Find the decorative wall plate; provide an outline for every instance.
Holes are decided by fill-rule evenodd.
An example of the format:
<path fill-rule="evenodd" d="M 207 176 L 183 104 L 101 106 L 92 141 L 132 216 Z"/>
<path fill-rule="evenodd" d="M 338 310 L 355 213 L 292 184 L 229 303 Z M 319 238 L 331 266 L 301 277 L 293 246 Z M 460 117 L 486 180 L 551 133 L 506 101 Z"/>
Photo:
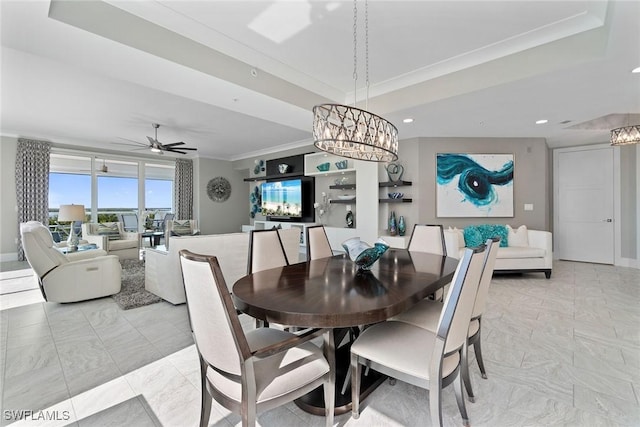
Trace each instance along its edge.
<path fill-rule="evenodd" d="M 231 192 L 231 186 L 229 182 L 226 178 L 222 177 L 215 177 L 208 182 L 207 187 L 207 194 L 210 199 L 216 202 L 223 202 L 227 200 L 230 196 Z"/>

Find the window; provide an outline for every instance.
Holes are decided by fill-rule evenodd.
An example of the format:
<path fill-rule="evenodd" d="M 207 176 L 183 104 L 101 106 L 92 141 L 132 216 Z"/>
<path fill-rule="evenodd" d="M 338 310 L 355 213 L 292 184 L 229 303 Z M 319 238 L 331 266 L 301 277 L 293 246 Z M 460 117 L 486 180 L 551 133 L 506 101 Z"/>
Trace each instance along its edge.
<path fill-rule="evenodd" d="M 76 154 L 66 151 L 51 153 L 49 200 L 49 216 L 56 219 L 60 204 L 83 204 L 89 217 L 100 222 L 117 221 L 117 213 L 152 211 L 162 215 L 167 212 L 171 212 L 173 204 L 173 182 L 176 166 L 171 162 L 162 162 L 126 159 L 109 156 L 99 156 Z M 139 173 L 144 170 L 144 179 L 139 179 Z M 92 188 L 96 188 L 96 194 L 92 194 Z"/>

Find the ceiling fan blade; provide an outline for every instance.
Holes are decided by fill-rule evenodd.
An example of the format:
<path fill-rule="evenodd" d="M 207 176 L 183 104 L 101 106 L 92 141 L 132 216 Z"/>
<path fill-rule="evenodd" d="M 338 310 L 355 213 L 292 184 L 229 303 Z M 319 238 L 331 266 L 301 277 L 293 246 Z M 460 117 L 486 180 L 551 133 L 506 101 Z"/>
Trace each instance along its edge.
<path fill-rule="evenodd" d="M 153 145 L 154 144 L 158 144 L 162 145 L 159 142 L 151 137 L 147 136 L 147 138 L 149 141 L 149 143 Z"/>
<path fill-rule="evenodd" d="M 122 140 L 128 141 L 135 144 L 147 147 L 148 145 L 148 144 L 125 138 L 119 137 L 119 139 L 124 139 Z M 125 145 L 130 145 L 130 144 L 114 142 L 112 142 L 112 144 Z"/>
<path fill-rule="evenodd" d="M 179 150 L 183 150 L 196 151 L 197 149 L 198 148 L 180 147 L 174 148 L 170 147 L 165 149 L 168 151 L 175 151 L 176 149 Z"/>
<path fill-rule="evenodd" d="M 176 143 L 163 144 L 164 147 L 171 147 L 179 145 L 183 145 L 186 143 L 182 142 L 174 142 Z"/>
<path fill-rule="evenodd" d="M 187 154 L 186 152 L 178 150 L 165 150 L 168 152 L 172 153 Z"/>

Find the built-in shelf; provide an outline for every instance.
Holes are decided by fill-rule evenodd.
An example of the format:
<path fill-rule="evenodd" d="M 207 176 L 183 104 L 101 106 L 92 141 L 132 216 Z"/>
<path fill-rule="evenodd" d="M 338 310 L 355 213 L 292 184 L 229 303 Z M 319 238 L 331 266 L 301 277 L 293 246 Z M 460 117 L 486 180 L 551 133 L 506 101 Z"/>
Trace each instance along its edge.
<path fill-rule="evenodd" d="M 356 202 L 356 199 L 354 198 L 352 199 L 345 200 L 337 199 L 331 199 L 330 202 L 332 204 L 351 204 Z"/>
<path fill-rule="evenodd" d="M 413 182 L 409 181 L 397 181 L 393 182 L 389 181 L 391 182 L 381 182 L 379 183 L 379 187 L 392 187 L 407 186 L 411 186 Z"/>
<path fill-rule="evenodd" d="M 286 178 L 300 177 L 305 175 L 304 174 L 300 172 L 291 172 L 293 173 L 289 173 L 272 175 L 259 176 L 247 178 L 244 179 L 245 182 L 249 182 L 262 181 L 273 179 Z"/>
<path fill-rule="evenodd" d="M 355 168 L 354 161 L 345 159 L 345 158 L 323 152 L 316 152 L 304 156 L 304 165 L 305 175 L 310 176 L 343 174 L 351 172 L 355 172 Z M 338 169 L 335 163 L 347 160 L 347 167 L 342 169 Z M 329 163 L 329 169 L 325 171 L 321 171 L 317 169 L 318 166 L 325 163 Z"/>
<path fill-rule="evenodd" d="M 379 202 L 382 203 L 411 203 L 413 199 L 409 198 L 401 198 L 395 199 L 387 198 L 385 199 L 379 199 Z"/>
<path fill-rule="evenodd" d="M 341 184 L 337 185 L 331 185 L 330 184 L 329 189 L 335 189 L 350 190 L 354 190 L 356 189 L 356 185 L 354 184 Z"/>

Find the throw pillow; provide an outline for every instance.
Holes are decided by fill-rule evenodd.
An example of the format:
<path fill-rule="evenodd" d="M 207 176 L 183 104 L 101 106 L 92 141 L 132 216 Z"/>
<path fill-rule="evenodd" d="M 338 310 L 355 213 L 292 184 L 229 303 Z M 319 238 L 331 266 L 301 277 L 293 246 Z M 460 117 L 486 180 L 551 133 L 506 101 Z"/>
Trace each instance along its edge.
<path fill-rule="evenodd" d="M 180 236 L 191 235 L 192 233 L 191 222 L 188 220 L 181 221 L 175 220 L 173 222 L 172 228 L 172 232 L 177 235 Z"/>
<path fill-rule="evenodd" d="M 516 231 L 511 226 L 507 225 L 506 227 L 508 231 L 508 245 L 515 247 L 529 247 L 528 236 L 528 231 L 525 225 L 520 226 Z"/>
<path fill-rule="evenodd" d="M 484 243 L 484 239 L 483 239 L 481 234 L 477 227 L 473 226 L 469 226 L 464 228 L 463 232 L 465 244 L 466 247 L 475 247 L 479 246 Z"/>
<path fill-rule="evenodd" d="M 500 247 L 508 247 L 508 233 L 507 229 L 504 225 L 488 224 L 477 225 L 477 227 L 482 237 L 483 243 L 488 239 L 495 237 L 500 237 Z"/>
<path fill-rule="evenodd" d="M 116 240 L 120 239 L 120 234 L 117 222 L 110 224 L 104 223 L 98 224 L 98 230 L 97 235 L 106 235 L 109 240 Z"/>

